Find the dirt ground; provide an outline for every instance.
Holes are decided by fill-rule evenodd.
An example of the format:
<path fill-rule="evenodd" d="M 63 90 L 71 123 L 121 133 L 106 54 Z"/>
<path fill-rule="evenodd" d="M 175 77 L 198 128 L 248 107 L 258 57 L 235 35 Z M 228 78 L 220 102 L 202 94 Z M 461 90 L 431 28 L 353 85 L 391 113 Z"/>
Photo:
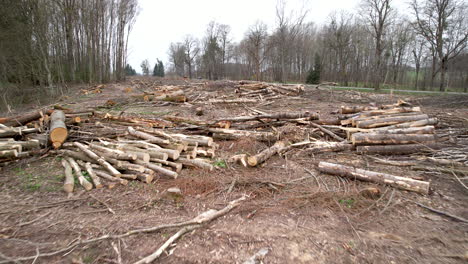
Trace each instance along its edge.
<path fill-rule="evenodd" d="M 129 230 L 188 220 L 209 209 L 222 209 L 228 202 L 247 194 L 248 199 L 228 214 L 182 237 L 157 263 L 242 263 L 262 248 L 269 248 L 262 263 L 466 263 L 468 256 L 468 225 L 417 206 L 416 202 L 468 219 L 468 190 L 461 185 L 451 173 L 436 171 L 417 171 L 407 167 L 384 165 L 378 163 L 371 157 L 350 152 L 304 155 L 297 151 L 281 157 L 275 156 L 259 168 L 245 168 L 239 165 L 218 166 L 214 172 L 192 169 L 183 170 L 175 180 L 161 178 L 150 184 L 136 182 L 114 188 L 75 192 L 69 199 L 62 190 L 63 172 L 59 157 L 49 155 L 23 160 L 3 168 L 0 172 L 0 264 L 16 258 L 54 251 L 78 239 L 86 239 L 108 234 L 120 234 Z M 451 133 L 458 140 L 447 147 L 468 146 L 468 96 L 416 96 L 321 90 L 307 86 L 305 93 L 298 97 L 283 97 L 266 106 L 256 108 L 264 112 L 285 111 L 304 111 L 319 112 L 321 116 L 331 116 L 342 105 L 389 104 L 401 99 L 422 107 L 424 112 L 439 119 L 439 133 Z M 161 232 L 134 235 L 120 240 L 109 240 L 77 247 L 63 254 L 38 259 L 33 263 L 132 263 L 153 252 L 179 229 L 168 229 Z M 195 117 L 192 104 L 172 104 L 161 106 L 127 101 L 142 88 L 129 82 L 105 85 L 101 94 L 82 95 L 78 89 L 68 96 L 61 99 L 60 104 L 77 108 L 103 106 L 108 99 L 116 101 L 117 105 L 99 111 L 144 117 L 159 117 L 166 114 Z M 427 196 L 369 183 L 344 179 L 318 172 L 313 168 L 316 161 L 331 161 L 408 177 L 417 177 L 431 182 L 431 193 Z M 226 160 L 232 155 L 242 153 L 254 153 L 265 148 L 266 144 L 246 139 L 236 141 L 219 141 L 218 161 Z M 251 113 L 244 105 L 205 105 L 205 115 L 199 118 L 205 120 Z M 217 92 L 220 96 L 233 88 L 220 82 L 206 84 L 200 91 Z M 181 200 L 170 199 L 164 192 L 171 187 L 179 187 L 183 195 Z M 360 191 L 368 187 L 378 187 L 383 194 L 379 197 L 370 197 Z M 183 84 L 184 80 L 150 80 L 167 84 Z M 294 137 L 295 127 L 281 128 Z M 467 175 L 458 175 L 465 184 Z M 132 88 L 131 94 L 123 91 L 128 87 Z"/>

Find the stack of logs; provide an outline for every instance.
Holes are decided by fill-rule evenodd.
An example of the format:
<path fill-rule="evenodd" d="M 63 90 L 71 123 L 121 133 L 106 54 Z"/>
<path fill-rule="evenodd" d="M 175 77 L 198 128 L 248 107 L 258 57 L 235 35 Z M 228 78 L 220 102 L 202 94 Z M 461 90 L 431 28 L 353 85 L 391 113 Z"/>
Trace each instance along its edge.
<path fill-rule="evenodd" d="M 0 162 L 8 161 L 13 159 L 22 158 L 30 156 L 32 150 L 40 148 L 39 140 L 28 139 L 24 136 L 33 133 L 37 133 L 41 131 L 39 128 L 29 128 L 24 126 L 18 127 L 8 127 L 0 124 Z"/>
<path fill-rule="evenodd" d="M 431 118 L 426 114 L 421 111 L 420 107 L 395 106 L 382 109 L 359 107 L 343 107 L 341 109 L 342 114 L 349 114 L 347 119 L 341 121 L 342 126 L 352 126 L 343 128 L 347 133 L 348 138 L 356 148 L 357 152 L 361 153 L 382 154 L 406 154 L 433 149 L 437 147 L 436 143 L 438 139 L 434 127 L 437 123 L 437 119 Z"/>
<path fill-rule="evenodd" d="M 177 86 L 166 85 L 164 86 L 158 86 L 154 88 L 154 91 L 146 91 L 141 95 L 139 95 L 135 96 L 140 98 L 142 97 L 145 102 L 153 101 L 157 101 L 180 102 L 184 102 L 188 101 L 183 90 L 181 88 L 183 87 Z"/>
<path fill-rule="evenodd" d="M 117 183 L 125 185 L 131 180 L 139 180 L 149 184 L 158 176 L 176 179 L 183 167 L 195 167 L 211 171 L 215 168 L 210 163 L 209 158 L 214 158 L 217 146 L 211 137 L 194 135 L 170 134 L 162 130 L 143 128 L 128 127 L 129 137 L 112 140 L 102 140 L 85 144 L 77 142 L 68 142 L 63 145 L 64 149 L 58 151 L 67 158 L 62 163 L 65 169 L 66 179 L 64 186 L 64 190 L 69 193 L 73 191 L 73 172 L 83 187 L 87 190 L 93 189 L 93 185 L 81 173 L 86 170 L 96 188 L 102 188 L 101 177 L 109 182 L 108 186 L 112 187 Z"/>
<path fill-rule="evenodd" d="M 236 93 L 240 94 L 240 96 L 245 97 L 260 97 L 265 100 L 278 98 L 282 95 L 295 96 L 302 94 L 304 91 L 304 85 L 277 85 L 269 83 L 260 82 L 240 81 L 238 85 L 236 85 Z"/>

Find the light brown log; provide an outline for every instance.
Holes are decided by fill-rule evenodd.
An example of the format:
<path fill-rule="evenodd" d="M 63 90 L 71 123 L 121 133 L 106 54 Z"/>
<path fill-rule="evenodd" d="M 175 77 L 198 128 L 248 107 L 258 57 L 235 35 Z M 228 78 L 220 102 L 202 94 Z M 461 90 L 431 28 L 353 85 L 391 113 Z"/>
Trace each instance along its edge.
<path fill-rule="evenodd" d="M 166 160 L 168 159 L 168 154 L 159 151 L 155 151 L 154 149 L 150 151 L 147 150 L 149 149 L 142 149 L 134 146 L 130 144 L 125 144 L 127 145 L 120 145 L 116 148 L 124 151 L 127 153 L 136 154 L 138 159 L 142 160 L 146 162 L 149 162 L 150 158 L 156 158 Z"/>
<path fill-rule="evenodd" d="M 178 159 L 180 155 L 180 151 L 172 149 L 158 148 L 159 149 L 154 148 L 156 149 L 147 149 L 147 151 L 151 158 L 152 153 L 164 153 L 168 155 L 168 159 L 169 158 L 173 160 L 177 160 Z M 153 154 L 154 158 L 157 158 L 156 155 L 157 154 Z"/>
<path fill-rule="evenodd" d="M 98 178 L 91 165 L 91 163 L 87 162 L 85 165 L 86 170 L 88 173 L 93 182 L 95 187 L 98 189 L 102 188 L 103 186 L 103 184 L 101 183 L 99 178 Z"/>
<path fill-rule="evenodd" d="M 19 144 L 14 144 L 14 142 L 8 143 L 10 144 L 4 144 L 3 142 L 1 143 L 0 144 L 0 151 L 7 150 L 15 150 L 19 153 L 23 152 L 22 151 L 22 146 Z"/>
<path fill-rule="evenodd" d="M 6 127 L 4 128 L 0 128 L 0 138 L 13 137 L 18 136 L 35 133 L 39 133 L 43 131 L 39 128 L 18 127 Z"/>
<path fill-rule="evenodd" d="M 63 158 L 61 162 L 63 167 L 64 167 L 65 179 L 63 187 L 64 191 L 68 193 L 72 193 L 74 188 L 74 179 L 73 175 L 72 168 L 68 161 L 64 159 Z"/>
<path fill-rule="evenodd" d="M 420 127 L 399 128 L 383 130 L 373 130 L 372 133 L 385 134 L 434 134 L 435 132 L 435 127 L 433 126 L 424 126 Z"/>
<path fill-rule="evenodd" d="M 158 138 L 147 133 L 135 130 L 133 127 L 128 127 L 128 131 L 130 134 L 131 135 L 145 140 L 151 143 L 160 144 L 169 144 L 172 143 L 168 140 Z"/>
<path fill-rule="evenodd" d="M 21 145 L 21 149 L 23 150 L 27 150 L 36 149 L 40 148 L 40 145 L 39 140 L 31 139 L 32 140 L 24 141 L 14 141 L 14 144 L 17 145 Z M 0 142 L 0 145 L 4 145 L 8 143 L 6 142 L 7 143 L 2 142 Z"/>
<path fill-rule="evenodd" d="M 310 125 L 314 127 L 318 128 L 326 134 L 328 135 L 334 139 L 340 141 L 345 141 L 345 139 L 337 135 L 331 131 L 327 129 L 322 126 L 311 122 Z"/>
<path fill-rule="evenodd" d="M 107 156 L 108 157 L 120 160 L 135 160 L 139 157 L 136 154 L 126 153 L 122 151 L 118 150 L 112 149 L 98 145 L 96 143 L 92 143 L 89 145 L 91 149 L 93 149 L 102 153 L 105 153 Z"/>
<path fill-rule="evenodd" d="M 341 114 L 349 114 L 356 113 L 364 111 L 372 110 L 376 110 L 378 109 L 377 107 L 367 106 L 350 106 L 352 107 L 346 106 L 341 106 Z"/>
<path fill-rule="evenodd" d="M 416 121 L 401 123 L 389 126 L 376 128 L 373 130 L 382 130 L 397 129 L 401 128 L 420 127 L 430 125 L 436 125 L 438 122 L 439 121 L 435 118 L 428 118 L 430 119 L 425 119 Z"/>
<path fill-rule="evenodd" d="M 205 136 L 193 135 L 176 134 L 172 134 L 171 136 L 179 140 L 186 142 L 190 145 L 194 145 L 197 144 L 197 146 L 211 146 L 213 143 L 213 138 Z"/>
<path fill-rule="evenodd" d="M 285 142 L 281 141 L 277 141 L 272 147 L 268 148 L 257 154 L 253 156 L 248 157 L 247 160 L 248 165 L 252 167 L 256 166 L 264 162 L 268 159 L 282 150 L 286 146 Z"/>
<path fill-rule="evenodd" d="M 429 182 L 421 181 L 403 177 L 382 173 L 364 170 L 348 166 L 320 161 L 318 165 L 318 170 L 329 174 L 336 175 L 353 179 L 357 179 L 365 181 L 373 182 L 381 184 L 385 184 L 401 189 L 420 193 L 425 194 L 429 194 Z"/>
<path fill-rule="evenodd" d="M 68 163 L 69 162 L 73 169 L 77 177 L 80 184 L 88 191 L 92 189 L 93 185 L 85 178 L 84 177 L 80 168 L 76 161 L 73 158 L 69 157 L 67 159 Z"/>
<path fill-rule="evenodd" d="M 0 118 L 0 123 L 1 123 L 7 126 L 20 126 L 25 125 L 30 122 L 39 119 L 44 115 L 42 111 L 36 111 L 36 112 L 25 114 L 19 116 L 4 118 Z"/>
<path fill-rule="evenodd" d="M 149 174 L 137 174 L 137 179 L 148 184 L 149 184 L 153 181 L 154 177 L 153 175 Z"/>
<path fill-rule="evenodd" d="M 359 128 L 374 128 L 393 125 L 406 122 L 428 119 L 428 115 L 424 114 L 420 115 L 408 116 L 398 116 L 383 118 L 376 119 L 364 121 L 360 121 L 356 122 L 356 126 Z"/>
<path fill-rule="evenodd" d="M 141 173 L 145 171 L 145 167 L 135 164 L 133 164 L 127 161 L 119 160 L 110 157 L 106 157 L 105 154 L 97 151 L 95 151 L 96 154 L 102 157 L 105 157 L 106 161 L 107 161 L 111 164 L 117 169 L 120 170 L 127 170 Z"/>
<path fill-rule="evenodd" d="M 18 157 L 18 151 L 14 149 L 12 150 L 4 150 L 0 151 L 0 158 L 13 158 Z"/>
<path fill-rule="evenodd" d="M 314 123 L 321 125 L 339 125 L 341 124 L 341 120 L 338 118 L 328 118 L 326 119 L 320 119 L 312 121 Z"/>
<path fill-rule="evenodd" d="M 398 154 L 408 154 L 420 152 L 431 152 L 436 149 L 440 148 L 440 146 L 436 144 L 430 143 L 425 144 L 416 144 L 394 145 L 385 145 L 363 146 L 357 146 L 356 150 L 358 153 L 373 154 L 393 155 Z"/>
<path fill-rule="evenodd" d="M 407 113 L 401 113 L 382 115 L 370 116 L 360 117 L 360 116 L 349 119 L 351 120 L 351 125 L 355 127 L 358 122 L 373 121 L 371 120 L 386 118 L 397 117 L 412 116 L 421 115 L 424 113 L 418 112 L 411 112 Z"/>
<path fill-rule="evenodd" d="M 202 149 L 197 149 L 196 151 L 196 155 L 194 156 L 199 156 L 203 157 L 214 158 L 215 156 L 215 150 L 211 149 L 206 150 Z"/>
<path fill-rule="evenodd" d="M 254 99 L 240 98 L 236 98 L 238 99 L 211 99 L 207 102 L 215 104 L 218 103 L 220 104 L 225 103 L 227 104 L 232 103 L 255 103 L 259 102 L 258 100 Z"/>
<path fill-rule="evenodd" d="M 71 157 L 74 159 L 79 160 L 81 160 L 85 162 L 97 163 L 97 161 L 92 159 L 82 152 L 79 152 L 66 149 L 62 149 L 58 151 L 60 152 L 59 153 L 66 156 Z"/>
<path fill-rule="evenodd" d="M 189 167 L 194 167 L 204 169 L 210 171 L 214 170 L 214 166 L 202 159 L 193 159 L 179 158 L 178 162 L 182 163 L 184 166 Z"/>
<path fill-rule="evenodd" d="M 412 113 L 410 112 L 417 113 L 421 113 L 421 111 L 420 107 L 399 107 L 397 108 L 383 109 L 366 111 L 359 113 L 359 117 L 373 116 L 384 115 L 388 115 L 402 113 Z"/>
<path fill-rule="evenodd" d="M 50 117 L 50 121 L 49 138 L 52 143 L 52 146 L 56 149 L 60 147 L 65 141 L 68 136 L 68 131 L 65 122 L 65 115 L 63 111 L 59 110 L 54 110 L 56 111 L 53 111 Z"/>
<path fill-rule="evenodd" d="M 153 158 L 149 161 L 156 163 L 159 163 L 170 167 L 173 168 L 175 172 L 180 173 L 183 167 L 181 163 L 172 162 L 170 161 L 164 160 Z"/>
<path fill-rule="evenodd" d="M 100 157 L 90 150 L 89 149 L 89 148 L 78 142 L 74 142 L 75 147 L 76 146 L 87 155 L 87 156 L 96 161 L 114 176 L 116 177 L 120 177 L 121 173 L 110 164 L 104 159 L 101 157 Z"/>
<path fill-rule="evenodd" d="M 365 133 L 356 133 L 351 136 L 351 140 L 354 145 L 394 145 L 407 144 L 424 143 L 428 142 L 433 143 L 437 140 L 436 136 L 432 134 L 387 134 Z"/>
<path fill-rule="evenodd" d="M 124 179 L 122 179 L 112 176 L 106 172 L 101 170 L 94 170 L 95 173 L 100 177 L 110 181 L 117 182 L 118 182 L 123 185 L 127 185 L 128 183 L 128 181 Z"/>
<path fill-rule="evenodd" d="M 166 176 L 176 179 L 178 177 L 178 173 L 175 172 L 157 165 L 149 162 L 145 162 L 141 160 L 135 160 L 134 163 L 140 165 L 147 167 L 147 168 Z"/>
<path fill-rule="evenodd" d="M 292 119 L 305 118 L 309 120 L 312 120 L 319 119 L 319 117 L 317 113 L 305 112 L 277 112 L 279 113 L 266 114 L 251 116 L 245 116 L 233 117 L 218 119 L 217 122 L 221 121 L 242 122 L 243 122 L 266 119 L 272 119 L 285 120 Z"/>
<path fill-rule="evenodd" d="M 313 143 L 311 147 L 304 150 L 305 152 L 312 153 L 335 152 L 348 151 L 354 150 L 354 146 L 351 144 L 347 142 L 333 142 L 321 141 L 317 141 Z"/>
<path fill-rule="evenodd" d="M 277 134 L 273 132 L 267 132 L 247 131 L 243 130 L 223 129 L 209 128 L 208 131 L 213 133 L 213 138 L 226 140 L 241 139 L 246 137 L 250 137 L 255 139 L 259 141 L 268 141 L 266 142 L 276 141 L 278 138 L 278 134 Z"/>
<path fill-rule="evenodd" d="M 137 175 L 130 172 L 126 173 L 128 172 L 123 172 L 125 173 L 122 173 L 121 177 L 122 179 L 133 180 L 137 179 Z"/>

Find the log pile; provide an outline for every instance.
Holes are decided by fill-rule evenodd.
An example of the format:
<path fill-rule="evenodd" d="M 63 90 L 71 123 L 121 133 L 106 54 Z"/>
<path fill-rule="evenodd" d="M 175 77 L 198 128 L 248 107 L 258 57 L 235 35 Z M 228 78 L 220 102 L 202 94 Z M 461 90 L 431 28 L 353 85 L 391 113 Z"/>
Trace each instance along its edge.
<path fill-rule="evenodd" d="M 67 159 L 64 163 L 65 175 L 70 174 L 68 162 L 81 185 L 87 190 L 103 187 L 101 180 L 110 188 L 114 187 L 117 182 L 126 186 L 131 179 L 149 183 L 160 177 L 176 179 L 183 168 L 198 168 L 210 171 L 214 169 L 209 158 L 214 158 L 217 146 L 211 137 L 195 135 L 188 135 L 177 133 L 172 133 L 162 130 L 128 126 L 127 131 L 127 136 L 114 139 L 102 139 L 84 144 L 79 142 L 68 142 L 62 145 L 64 149 L 57 151 Z M 64 185 L 64 189 L 67 193 L 74 189 L 70 185 L 70 176 L 67 176 Z M 92 180 L 87 182 L 82 173 L 86 171 Z"/>
<path fill-rule="evenodd" d="M 358 153 L 391 155 L 394 154 L 407 154 L 425 151 L 429 151 L 437 148 L 438 138 L 436 134 L 434 125 L 437 125 L 437 119 L 431 118 L 426 114 L 421 111 L 420 107 L 402 106 L 397 104 L 392 106 L 372 107 L 341 107 L 341 113 L 350 113 L 347 119 L 341 121 L 348 138 L 356 148 Z"/>
<path fill-rule="evenodd" d="M 242 97 L 260 98 L 265 100 L 277 98 L 282 95 L 291 96 L 297 96 L 303 93 L 305 89 L 303 85 L 283 85 L 275 84 L 260 82 L 244 81 L 240 81 L 236 86 L 236 92 Z"/>

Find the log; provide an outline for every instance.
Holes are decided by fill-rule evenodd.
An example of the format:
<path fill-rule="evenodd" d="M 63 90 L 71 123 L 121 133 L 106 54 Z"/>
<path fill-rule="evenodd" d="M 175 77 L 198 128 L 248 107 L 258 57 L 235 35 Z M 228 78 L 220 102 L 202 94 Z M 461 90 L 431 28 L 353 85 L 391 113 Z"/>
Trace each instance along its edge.
<path fill-rule="evenodd" d="M 4 150 L 0 151 L 0 158 L 14 158 L 18 157 L 18 151 L 14 149 L 12 150 Z"/>
<path fill-rule="evenodd" d="M 168 140 L 162 139 L 151 135 L 144 132 L 138 131 L 136 130 L 132 127 L 128 127 L 128 131 L 130 134 L 131 135 L 145 140 L 148 142 L 158 144 L 168 144 L 172 143 Z"/>
<path fill-rule="evenodd" d="M 44 115 L 42 111 L 36 111 L 36 112 L 25 114 L 19 116 L 4 118 L 0 118 L 0 123 L 5 125 L 6 126 L 20 126 L 25 125 L 30 122 L 39 119 Z"/>
<path fill-rule="evenodd" d="M 109 175 L 107 172 L 99 170 L 95 170 L 93 171 L 97 174 L 96 175 L 107 180 L 115 182 L 118 182 L 123 185 L 127 185 L 128 183 L 128 181 L 124 179 L 122 179 Z"/>
<path fill-rule="evenodd" d="M 247 160 L 248 165 L 252 167 L 256 166 L 264 162 L 272 156 L 276 154 L 282 150 L 286 146 L 285 142 L 281 141 L 277 141 L 272 147 L 268 148 L 257 154 L 253 156 L 248 157 Z"/>
<path fill-rule="evenodd" d="M 61 162 L 64 168 L 65 178 L 65 179 L 63 187 L 64 191 L 68 193 L 72 193 L 74 188 L 74 179 L 73 175 L 72 168 L 68 161 L 64 159 L 63 158 Z"/>
<path fill-rule="evenodd" d="M 137 174 L 137 179 L 148 184 L 149 184 L 153 181 L 154 177 L 153 175 L 149 174 Z"/>
<path fill-rule="evenodd" d="M 121 177 L 122 179 L 133 180 L 137 179 L 137 175 L 136 174 L 132 174 L 132 172 L 126 172 L 122 173 Z"/>
<path fill-rule="evenodd" d="M 280 112 L 276 113 L 270 114 L 265 114 L 253 116 L 249 116 L 229 117 L 216 120 L 216 122 L 224 121 L 237 122 L 244 122 L 257 120 L 258 121 L 264 119 L 270 119 L 285 120 L 292 119 L 305 118 L 309 120 L 314 120 L 319 119 L 319 115 L 317 113 L 303 112 Z"/>
<path fill-rule="evenodd" d="M 40 148 L 40 145 L 39 140 L 31 139 L 32 140 L 24 141 L 15 141 L 11 142 L 5 141 L 7 142 L 0 142 L 0 146 L 3 146 L 11 144 L 18 145 L 20 145 L 22 150 L 27 150 L 36 149 Z"/>
<path fill-rule="evenodd" d="M 84 177 L 80 168 L 76 161 L 73 158 L 69 157 L 68 157 L 67 161 L 69 162 L 73 169 L 77 177 L 80 184 L 88 191 L 92 189 L 93 185 L 85 178 Z"/>
<path fill-rule="evenodd" d="M 255 99 L 239 98 L 235 99 L 211 99 L 207 102 L 210 103 L 214 103 L 212 104 L 221 103 L 227 103 L 225 104 L 234 103 L 258 103 L 259 101 Z"/>
<path fill-rule="evenodd" d="M 101 183 L 99 178 L 98 178 L 91 165 L 92 164 L 88 162 L 85 164 L 85 168 L 92 180 L 96 188 L 99 189 L 103 187 L 103 184 Z"/>
<path fill-rule="evenodd" d="M 275 141 L 278 139 L 279 135 L 273 132 L 265 132 L 249 131 L 241 130 L 225 129 L 209 128 L 208 131 L 212 133 L 213 133 L 213 138 L 226 140 L 241 139 L 246 137 L 250 137 L 255 139 L 259 141 L 264 141 L 268 142 Z"/>
<path fill-rule="evenodd" d="M 104 159 L 101 157 L 100 157 L 90 150 L 85 146 L 82 144 L 78 142 L 74 142 L 75 147 L 76 146 L 87 155 L 87 156 L 96 161 L 114 176 L 116 177 L 120 177 L 121 173 L 110 164 Z"/>
<path fill-rule="evenodd" d="M 168 154 L 163 152 L 157 151 L 154 149 L 148 151 L 148 149 L 142 149 L 128 145 L 119 145 L 116 149 L 123 150 L 127 153 L 133 154 L 137 155 L 137 158 L 146 162 L 149 162 L 151 158 L 156 158 L 166 160 L 168 159 Z"/>
<path fill-rule="evenodd" d="M 402 128 L 397 128 L 385 130 L 373 130 L 372 133 L 383 134 L 434 134 L 435 132 L 435 127 L 433 126 L 424 126 L 420 127 L 416 127 Z"/>
<path fill-rule="evenodd" d="M 364 154 L 380 154 L 387 155 L 404 154 L 408 154 L 420 152 L 431 152 L 441 147 L 439 145 L 431 143 L 425 145 L 421 144 L 417 144 L 395 145 L 386 145 L 364 146 L 356 146 L 356 152 Z"/>
<path fill-rule="evenodd" d="M 439 121 L 435 118 L 428 118 L 430 119 L 425 119 L 416 121 L 401 123 L 385 127 L 376 128 L 373 130 L 386 130 L 402 128 L 419 127 L 430 125 L 436 125 L 438 122 Z"/>
<path fill-rule="evenodd" d="M 182 163 L 185 166 L 190 167 L 194 167 L 204 169 L 210 171 L 214 170 L 214 166 L 206 162 L 205 160 L 201 159 L 193 159 L 179 158 L 178 162 Z"/>
<path fill-rule="evenodd" d="M 12 143 L 6 144 L 0 143 L 0 151 L 7 150 L 15 150 L 19 153 L 23 152 L 22 151 L 22 146 L 19 144 L 14 144 L 14 142 L 10 142 Z"/>
<path fill-rule="evenodd" d="M 187 142 L 188 144 L 194 146 L 194 145 L 199 146 L 205 146 L 209 147 L 212 146 L 213 142 L 213 138 L 205 136 L 190 135 L 178 134 L 172 134 L 171 136 L 181 141 Z"/>
<path fill-rule="evenodd" d="M 166 176 L 176 179 L 178 177 L 178 173 L 167 169 L 152 163 L 141 161 L 143 160 L 135 160 L 134 163 L 140 165 L 147 167 L 147 168 Z"/>
<path fill-rule="evenodd" d="M 53 111 L 50 117 L 50 121 L 49 138 L 52 143 L 52 145 L 54 149 L 58 149 L 65 141 L 68 135 L 68 131 L 65 122 L 65 115 L 63 111 L 59 110 L 54 110 L 56 111 Z"/>
<path fill-rule="evenodd" d="M 376 119 L 364 121 L 360 121 L 356 122 L 356 126 L 359 128 L 374 128 L 393 125 L 406 122 L 422 120 L 430 118 L 425 114 L 421 115 L 405 116 L 401 116 L 387 117 Z"/>
<path fill-rule="evenodd" d="M 427 143 L 434 143 L 437 139 L 436 135 L 430 134 L 387 134 L 365 133 L 356 133 L 351 136 L 351 140 L 354 145 L 395 145 L 404 144 Z"/>
<path fill-rule="evenodd" d="M 95 144 L 97 143 L 92 143 L 88 146 L 90 146 L 90 148 L 100 152 L 104 154 L 105 152 L 106 157 L 108 157 L 120 160 L 135 160 L 139 157 L 138 156 L 137 154 L 126 153 L 122 151 L 118 150 L 112 149 Z"/>
<path fill-rule="evenodd" d="M 429 182 L 416 180 L 384 173 L 374 172 L 343 165 L 325 162 L 321 161 L 318 165 L 318 170 L 322 172 L 334 175 L 345 177 L 352 179 L 357 179 L 365 181 L 373 182 L 381 184 L 385 184 L 401 189 L 420 193 L 425 194 L 429 194 Z"/>
<path fill-rule="evenodd" d="M 341 114 L 351 114 L 360 112 L 365 111 L 371 110 L 375 110 L 379 109 L 377 107 L 367 106 L 350 106 L 352 107 L 345 106 L 341 106 Z"/>
<path fill-rule="evenodd" d="M 345 141 L 345 139 L 337 135 L 331 131 L 323 127 L 322 126 L 311 122 L 310 125 L 312 125 L 314 127 L 318 128 L 325 133 L 334 139 L 340 141 Z"/>
<path fill-rule="evenodd" d="M 308 153 L 315 153 L 332 152 L 349 151 L 354 150 L 354 146 L 351 144 L 347 142 L 336 142 L 318 141 L 314 141 L 311 147 L 304 150 Z"/>
<path fill-rule="evenodd" d="M 379 116 L 380 115 L 388 115 L 402 113 L 416 113 L 421 112 L 421 111 L 420 107 L 399 107 L 397 108 L 386 109 L 378 110 L 374 110 L 366 111 L 359 113 L 359 117 Z"/>
<path fill-rule="evenodd" d="M 176 171 L 174 172 L 180 173 L 180 170 L 181 172 L 183 166 L 182 165 L 181 163 L 172 162 L 170 161 L 164 160 L 153 158 L 149 161 L 162 164 L 170 167 L 174 169 Z"/>
<path fill-rule="evenodd" d="M 39 128 L 16 127 L 6 127 L 4 128 L 0 128 L 0 138 L 3 138 L 20 136 L 33 133 L 39 133 L 43 131 Z"/>
<path fill-rule="evenodd" d="M 384 118 L 396 117 L 411 116 L 421 115 L 424 113 L 418 112 L 411 112 L 407 113 L 401 113 L 382 115 L 371 116 L 361 117 L 359 116 L 351 118 L 351 125 L 356 126 L 357 122 L 371 121 L 372 120 Z"/>
<path fill-rule="evenodd" d="M 98 164 L 97 161 L 94 160 L 90 158 L 85 154 L 83 152 L 79 152 L 66 149 L 63 149 L 59 150 L 60 155 L 61 154 L 72 158 L 77 160 L 81 160 L 85 162 L 89 162 L 93 163 Z"/>

